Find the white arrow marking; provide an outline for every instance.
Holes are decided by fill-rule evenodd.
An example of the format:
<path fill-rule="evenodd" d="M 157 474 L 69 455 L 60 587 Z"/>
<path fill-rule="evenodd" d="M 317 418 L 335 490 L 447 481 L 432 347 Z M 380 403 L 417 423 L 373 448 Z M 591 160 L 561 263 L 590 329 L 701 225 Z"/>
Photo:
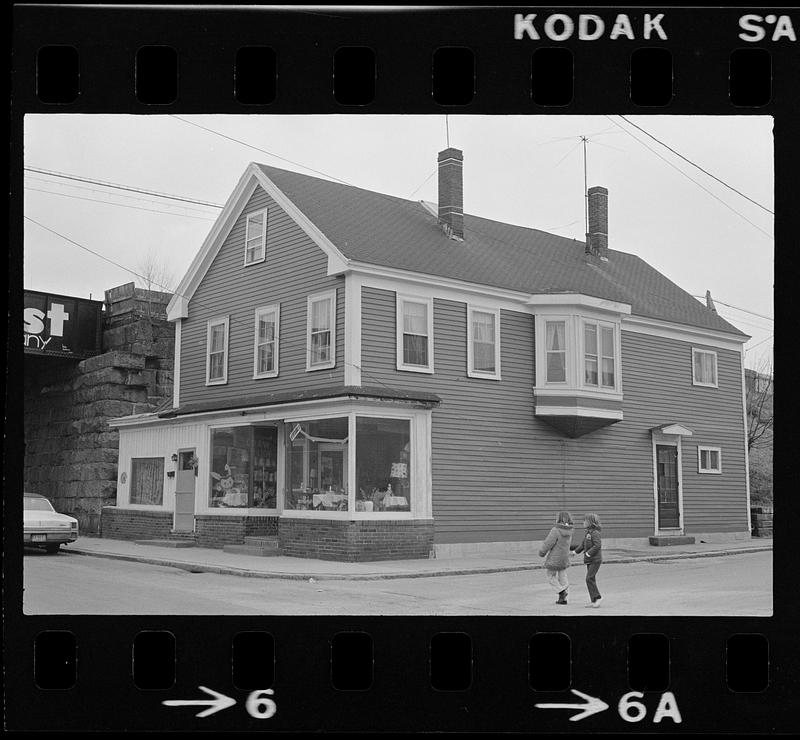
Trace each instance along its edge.
<path fill-rule="evenodd" d="M 577 721 L 594 714 L 608 709 L 609 705 L 598 698 L 590 696 L 572 688 L 572 693 L 583 699 L 586 702 L 582 704 L 573 704 L 565 703 L 561 704 L 555 703 L 550 703 L 536 704 L 535 708 L 546 709 L 563 708 L 584 710 L 579 713 L 570 717 L 570 721 Z"/>
<path fill-rule="evenodd" d="M 166 700 L 162 702 L 166 706 L 184 706 L 189 705 L 200 706 L 204 706 L 208 705 L 208 708 L 198 713 L 196 717 L 205 717 L 217 712 L 228 708 L 236 704 L 236 701 L 230 697 L 203 686 L 197 687 L 214 698 L 211 700 L 206 699 L 196 700 Z"/>

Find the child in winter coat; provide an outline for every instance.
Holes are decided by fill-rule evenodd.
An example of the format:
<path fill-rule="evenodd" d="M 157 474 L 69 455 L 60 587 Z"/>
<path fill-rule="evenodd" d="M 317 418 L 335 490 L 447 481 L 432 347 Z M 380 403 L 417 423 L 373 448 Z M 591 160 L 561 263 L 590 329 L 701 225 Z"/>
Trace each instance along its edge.
<path fill-rule="evenodd" d="M 596 584 L 596 575 L 602 563 L 602 542 L 600 533 L 601 527 L 599 517 L 593 513 L 585 514 L 584 523 L 585 533 L 582 542 L 574 548 L 574 553 L 584 552 L 584 562 L 587 566 L 586 582 L 591 601 L 587 606 L 595 608 L 600 607 L 601 596 Z"/>
<path fill-rule="evenodd" d="M 569 512 L 563 511 L 558 513 L 555 525 L 547 536 L 539 550 L 540 557 L 546 557 L 545 564 L 549 584 L 558 592 L 557 604 L 567 604 L 568 583 L 567 570 L 570 564 L 569 557 L 573 528 L 572 519 Z"/>

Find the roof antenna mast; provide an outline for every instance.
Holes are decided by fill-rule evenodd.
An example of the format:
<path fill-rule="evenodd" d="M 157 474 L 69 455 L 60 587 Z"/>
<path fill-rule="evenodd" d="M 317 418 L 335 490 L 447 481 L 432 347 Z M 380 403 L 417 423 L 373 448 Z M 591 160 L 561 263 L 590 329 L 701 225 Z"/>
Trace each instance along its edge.
<path fill-rule="evenodd" d="M 447 148 L 450 148 L 449 131 L 449 123 L 448 116 L 446 113 L 445 117 L 446 127 L 446 138 Z"/>
<path fill-rule="evenodd" d="M 585 230 L 588 239 L 588 193 L 587 170 L 587 149 L 586 151 L 587 138 L 585 135 L 581 135 L 581 140 L 583 143 L 583 153 L 584 175 L 584 186 L 585 218 Z"/>

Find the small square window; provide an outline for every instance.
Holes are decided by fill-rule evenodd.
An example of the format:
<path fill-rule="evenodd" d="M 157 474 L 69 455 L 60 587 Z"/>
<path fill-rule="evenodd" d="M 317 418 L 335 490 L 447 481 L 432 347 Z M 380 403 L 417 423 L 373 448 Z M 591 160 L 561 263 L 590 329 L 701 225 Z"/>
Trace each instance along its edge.
<path fill-rule="evenodd" d="M 693 383 L 695 385 L 714 387 L 718 387 L 717 364 L 717 353 L 713 351 L 703 350 L 692 347 L 692 361 Z"/>
<path fill-rule="evenodd" d="M 717 447 L 698 447 L 698 473 L 721 473 L 721 449 Z"/>

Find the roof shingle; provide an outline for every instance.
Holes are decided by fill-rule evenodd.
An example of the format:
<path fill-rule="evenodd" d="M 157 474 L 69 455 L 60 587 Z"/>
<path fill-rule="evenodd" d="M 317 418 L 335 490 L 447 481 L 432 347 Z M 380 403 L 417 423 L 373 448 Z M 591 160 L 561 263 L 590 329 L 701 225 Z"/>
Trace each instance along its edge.
<path fill-rule="evenodd" d="M 607 263 L 586 254 L 584 242 L 525 227 L 503 223 L 464 214 L 464 242 L 449 239 L 437 223 L 437 219 L 420 203 L 265 165 L 258 165 L 263 172 L 317 227 L 348 259 L 376 265 L 525 293 L 575 293 L 630 304 L 633 315 L 747 336 L 638 257 L 621 251 L 609 250 Z"/>

